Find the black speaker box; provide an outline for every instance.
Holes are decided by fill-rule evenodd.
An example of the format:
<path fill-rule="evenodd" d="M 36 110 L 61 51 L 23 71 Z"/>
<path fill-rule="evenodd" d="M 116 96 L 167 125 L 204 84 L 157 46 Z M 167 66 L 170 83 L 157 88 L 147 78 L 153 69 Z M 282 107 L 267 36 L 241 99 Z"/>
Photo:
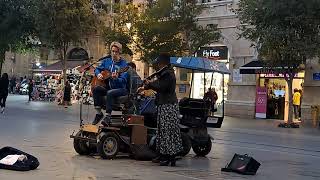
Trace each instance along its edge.
<path fill-rule="evenodd" d="M 257 171 L 261 164 L 253 158 L 247 155 L 248 154 L 243 155 L 235 154 L 232 160 L 231 161 L 226 167 L 221 169 L 222 171 L 229 172 L 234 172 L 245 175 L 255 175 Z"/>

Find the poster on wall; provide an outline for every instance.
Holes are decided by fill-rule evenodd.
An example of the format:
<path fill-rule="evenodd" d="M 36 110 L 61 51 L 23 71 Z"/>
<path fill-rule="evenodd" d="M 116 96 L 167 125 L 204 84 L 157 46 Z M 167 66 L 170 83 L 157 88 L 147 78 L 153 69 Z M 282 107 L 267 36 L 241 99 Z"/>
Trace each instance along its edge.
<path fill-rule="evenodd" d="M 256 118 L 266 118 L 267 108 L 267 88 L 263 87 L 257 87 L 256 92 Z"/>
<path fill-rule="evenodd" d="M 240 74 L 240 69 L 233 69 L 233 82 L 237 83 L 241 83 L 242 81 L 242 74 Z"/>

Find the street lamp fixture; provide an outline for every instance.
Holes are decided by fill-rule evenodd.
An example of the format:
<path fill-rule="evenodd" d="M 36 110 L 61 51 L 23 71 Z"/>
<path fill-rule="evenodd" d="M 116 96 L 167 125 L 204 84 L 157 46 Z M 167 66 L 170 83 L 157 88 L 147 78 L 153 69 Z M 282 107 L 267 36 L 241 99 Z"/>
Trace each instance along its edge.
<path fill-rule="evenodd" d="M 40 67 L 38 66 L 42 65 L 38 62 L 36 64 L 36 66 Z"/>

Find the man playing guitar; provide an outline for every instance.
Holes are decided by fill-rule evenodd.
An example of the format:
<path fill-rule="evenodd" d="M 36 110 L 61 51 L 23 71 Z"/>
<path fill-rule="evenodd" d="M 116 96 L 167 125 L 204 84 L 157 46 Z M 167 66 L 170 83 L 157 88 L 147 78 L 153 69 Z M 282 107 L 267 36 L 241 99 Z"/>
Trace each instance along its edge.
<path fill-rule="evenodd" d="M 93 91 L 94 106 L 97 112 L 96 116 L 92 124 L 97 124 L 104 116 L 101 109 L 103 105 L 103 97 L 107 95 L 106 106 L 106 115 L 101 124 L 105 125 L 105 126 L 111 123 L 112 104 L 115 98 L 120 96 L 124 96 L 128 94 L 127 86 L 128 74 L 124 72 L 120 74 L 118 73 L 120 69 L 127 67 L 127 61 L 120 57 L 122 49 L 122 45 L 118 42 L 112 42 L 110 46 L 111 54 L 111 58 L 104 59 L 100 66 L 96 67 L 95 74 L 99 80 L 103 80 L 107 83 L 105 87 L 101 86 L 97 86 L 93 88 L 92 93 Z M 102 72 L 106 70 L 112 73 L 111 77 L 105 80 L 103 76 Z"/>

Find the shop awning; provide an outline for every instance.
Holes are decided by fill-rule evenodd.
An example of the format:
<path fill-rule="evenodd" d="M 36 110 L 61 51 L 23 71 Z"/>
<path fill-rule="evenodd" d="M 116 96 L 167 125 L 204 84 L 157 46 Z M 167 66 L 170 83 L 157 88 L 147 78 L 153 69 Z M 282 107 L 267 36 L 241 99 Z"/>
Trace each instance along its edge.
<path fill-rule="evenodd" d="M 239 68 L 240 70 L 240 74 L 260 74 L 262 69 L 264 68 L 264 66 L 263 62 L 258 60 L 253 60 L 255 61 L 252 61 L 244 65 Z"/>
<path fill-rule="evenodd" d="M 59 61 L 57 62 L 40 69 L 35 69 L 32 71 L 36 73 L 47 72 L 53 72 L 57 73 L 59 72 L 61 73 L 63 69 L 63 65 L 62 61 Z M 84 62 L 82 61 L 67 61 L 66 64 L 67 69 L 72 69 L 78 66 L 80 66 L 84 64 Z"/>
<path fill-rule="evenodd" d="M 291 69 L 294 67 L 287 67 L 289 66 L 282 67 L 278 66 L 272 67 L 268 66 L 264 61 L 260 60 L 254 60 L 244 65 L 239 68 L 240 70 L 240 74 L 273 74 L 278 73 L 278 74 L 282 72 L 287 69 Z"/>
<path fill-rule="evenodd" d="M 171 57 L 170 60 L 172 65 L 177 67 L 189 69 L 197 71 L 210 72 L 216 72 L 224 74 L 230 74 L 230 72 L 225 63 L 223 63 L 213 60 L 205 58 L 197 57 Z"/>

